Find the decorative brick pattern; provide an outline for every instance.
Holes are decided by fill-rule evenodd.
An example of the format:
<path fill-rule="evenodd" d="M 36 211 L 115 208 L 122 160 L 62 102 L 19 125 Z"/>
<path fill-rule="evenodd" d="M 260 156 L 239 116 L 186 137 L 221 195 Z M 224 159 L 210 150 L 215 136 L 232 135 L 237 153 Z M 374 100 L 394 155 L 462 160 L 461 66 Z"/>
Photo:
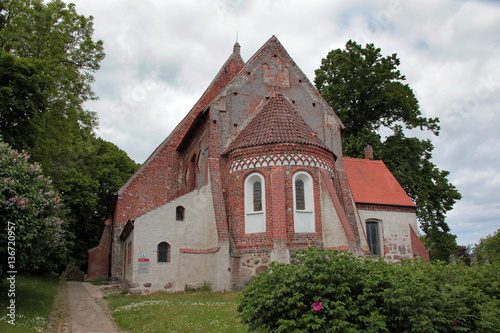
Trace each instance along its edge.
<path fill-rule="evenodd" d="M 361 204 L 357 203 L 356 206 L 358 210 L 377 211 L 399 212 L 412 213 L 416 213 L 416 207 L 395 206 L 391 205 L 387 205 L 367 204 Z"/>
<path fill-rule="evenodd" d="M 338 246 L 330 247 L 331 249 L 341 251 L 347 251 L 349 250 L 349 246 L 345 245 L 343 246 Z"/>
<path fill-rule="evenodd" d="M 229 172 L 232 173 L 236 171 L 247 170 L 271 166 L 306 166 L 323 168 L 330 172 L 334 173 L 334 163 L 330 160 L 325 159 L 319 156 L 299 154 L 275 154 L 271 155 L 267 155 L 237 160 L 230 163 Z"/>
<path fill-rule="evenodd" d="M 215 247 L 214 247 L 206 249 L 197 249 L 185 248 L 181 248 L 180 251 L 181 253 L 200 254 L 205 254 L 216 253 L 220 251 L 221 247 L 219 246 Z"/>

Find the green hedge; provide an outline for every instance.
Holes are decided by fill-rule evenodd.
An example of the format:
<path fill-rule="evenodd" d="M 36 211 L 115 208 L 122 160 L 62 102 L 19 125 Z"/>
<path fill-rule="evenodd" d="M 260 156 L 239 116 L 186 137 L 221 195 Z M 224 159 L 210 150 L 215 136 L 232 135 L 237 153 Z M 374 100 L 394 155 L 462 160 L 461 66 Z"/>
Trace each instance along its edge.
<path fill-rule="evenodd" d="M 420 260 L 407 260 L 400 263 L 389 264 L 379 258 L 355 258 L 344 252 L 311 248 L 305 251 L 299 251 L 294 256 L 296 263 L 290 264 L 272 263 L 267 271 L 253 279 L 240 296 L 238 310 L 243 320 L 252 331 L 283 332 L 487 332 L 500 332 L 500 289 L 499 285 L 500 265 L 490 265 L 473 268 L 465 266 L 430 263 Z"/>

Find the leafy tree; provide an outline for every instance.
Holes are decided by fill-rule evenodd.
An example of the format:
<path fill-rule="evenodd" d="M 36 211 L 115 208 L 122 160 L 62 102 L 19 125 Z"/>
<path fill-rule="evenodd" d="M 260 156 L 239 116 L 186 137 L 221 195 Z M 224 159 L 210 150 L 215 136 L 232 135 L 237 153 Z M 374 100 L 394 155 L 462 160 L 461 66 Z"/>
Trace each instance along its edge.
<path fill-rule="evenodd" d="M 29 120 L 42 124 L 48 113 L 52 118 L 63 116 L 70 122 L 75 122 L 82 128 L 91 131 L 96 125 L 96 117 L 94 113 L 83 109 L 83 103 L 96 97 L 90 85 L 94 81 L 92 74 L 100 68 L 99 64 L 105 56 L 102 41 L 93 41 L 93 16 L 87 17 L 77 14 L 74 4 L 67 4 L 60 0 L 54 0 L 46 4 L 41 0 L 9 0 L 2 2 L 0 9 L 0 47 L 4 52 L 17 57 L 17 64 L 12 57 L 6 59 L 13 61 L 15 65 L 6 75 L 9 81 L 2 81 L 2 88 L 11 86 L 18 95 L 14 101 L 21 105 L 17 108 L 8 108 L 10 123 L 24 125 Z M 35 102 L 28 103 L 27 96 L 35 96 Z M 29 82 L 27 87 L 20 85 L 15 86 L 17 82 Z M 24 145 L 15 141 L 15 149 Z M 43 114 L 42 119 L 32 119 L 37 115 Z M 38 88 L 43 85 L 42 93 Z M 19 135 L 15 139 L 20 140 Z M 29 146 L 30 142 L 24 144 Z"/>
<path fill-rule="evenodd" d="M 98 244 L 103 228 L 103 221 L 111 214 L 111 206 L 112 194 L 118 190 L 137 169 L 138 165 L 123 151 L 113 144 L 96 137 L 84 131 L 73 128 L 76 124 L 67 122 L 61 116 L 45 123 L 45 131 L 41 131 L 34 149 L 35 155 L 46 171 L 52 178 L 56 187 L 60 193 L 64 207 L 61 211 L 61 216 L 68 224 L 68 229 L 73 234 L 69 242 L 71 260 L 76 262 L 83 269 L 87 267 L 87 250 Z"/>
<path fill-rule="evenodd" d="M 3 268 L 7 268 L 4 272 L 10 270 L 28 272 L 43 270 L 57 269 L 65 260 L 66 253 L 65 240 L 65 231 L 62 227 L 63 221 L 57 217 L 57 212 L 60 206 L 60 198 L 55 190 L 51 180 L 43 175 L 42 170 L 39 163 L 29 163 L 29 155 L 11 149 L 9 145 L 0 140 L 0 223 L 1 227 L 0 234 L 0 255 L 2 262 L 0 269 L 0 276 Z M 8 261 L 14 266 L 6 265 Z M 15 256 L 15 261 L 10 259 Z"/>
<path fill-rule="evenodd" d="M 86 269 L 87 261 L 87 250 L 97 245 L 103 230 L 103 221 L 109 217 L 111 213 L 112 196 L 128 179 L 137 169 L 139 165 L 129 158 L 127 154 L 111 143 L 92 136 L 80 141 L 69 150 L 69 157 L 64 158 L 60 168 L 55 172 L 60 176 L 57 180 L 59 187 L 65 190 L 63 198 L 67 211 L 65 216 L 75 237 L 72 246 L 71 258 L 82 267 Z M 65 159 L 73 158 L 73 162 Z"/>
<path fill-rule="evenodd" d="M 439 134 L 439 119 L 423 117 L 420 111 L 418 101 L 409 85 L 402 82 L 406 79 L 396 67 L 401 63 L 396 54 L 383 57 L 379 48 L 375 48 L 373 44 L 367 44 L 365 48 L 351 40 L 346 43 L 345 50 L 337 49 L 330 52 L 316 71 L 315 83 L 317 88 L 345 125 L 345 129 L 342 135 L 343 155 L 353 157 L 363 157 L 365 145 L 373 145 L 375 158 L 382 159 L 401 185 L 417 205 L 417 216 L 427 239 L 426 243 L 432 259 L 447 260 L 449 255 L 456 252 L 456 237 L 450 233 L 450 229 L 445 220 L 446 212 L 452 209 L 454 203 L 462 197 L 454 186 L 447 179 L 449 172 L 438 169 L 431 161 L 433 146 L 431 140 L 423 140 L 413 137 L 406 137 L 405 130 L 421 129 L 429 131 L 435 135 Z M 383 137 L 381 133 L 390 133 Z"/>
<path fill-rule="evenodd" d="M 103 226 L 103 222 L 110 214 L 112 192 L 118 190 L 137 168 L 137 164 L 115 145 L 96 138 L 93 132 L 97 125 L 97 115 L 83 108 L 85 102 L 97 98 L 91 88 L 94 74 L 100 67 L 100 62 L 104 59 L 103 42 L 93 40 L 93 16 L 86 17 L 77 13 L 74 4 L 67 4 L 61 0 L 46 2 L 39 0 L 7 0 L 0 3 L 0 101 L 0 129 L 5 135 L 5 140 L 15 148 L 22 148 L 29 152 L 32 159 L 40 163 L 45 174 L 51 177 L 54 186 L 59 192 L 63 205 L 57 213 L 67 224 L 67 244 L 70 258 L 82 268 L 86 268 L 87 250 L 98 244 Z"/>
<path fill-rule="evenodd" d="M 475 245 L 474 252 L 476 253 L 478 260 L 482 261 L 482 258 L 486 255 L 491 263 L 500 263 L 500 228 L 492 235 L 488 235 L 487 237 L 480 239 L 479 243 Z"/>
<path fill-rule="evenodd" d="M 470 244 L 469 246 L 465 246 L 461 245 L 463 246 L 458 246 L 458 248 L 455 255 L 456 255 L 457 260 L 461 261 L 464 264 L 468 266 L 472 265 L 471 264 L 471 255 L 470 257 L 471 249 L 472 251 Z"/>
<path fill-rule="evenodd" d="M 45 110 L 45 102 L 43 94 L 43 86 L 38 67 L 36 63 L 10 54 L 0 48 L 0 131 L 5 141 L 20 149 L 25 149 L 33 145 L 35 140 L 35 129 L 32 124 L 31 120 Z"/>

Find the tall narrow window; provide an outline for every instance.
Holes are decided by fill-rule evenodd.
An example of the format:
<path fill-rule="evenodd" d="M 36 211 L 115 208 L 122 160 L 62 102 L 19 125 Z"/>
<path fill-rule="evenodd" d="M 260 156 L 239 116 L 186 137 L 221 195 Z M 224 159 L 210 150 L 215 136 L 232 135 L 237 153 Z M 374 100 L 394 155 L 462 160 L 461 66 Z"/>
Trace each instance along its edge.
<path fill-rule="evenodd" d="M 262 186 L 260 181 L 257 181 L 253 183 L 253 211 L 255 212 L 262 211 Z"/>
<path fill-rule="evenodd" d="M 366 222 L 366 227 L 367 239 L 369 247 L 370 250 L 373 255 L 380 255 L 380 245 L 379 228 L 379 224 L 380 223 L 371 221 L 372 222 Z"/>
<path fill-rule="evenodd" d="M 158 244 L 157 249 L 157 261 L 160 262 L 169 262 L 170 260 L 170 245 L 166 242 L 162 242 Z"/>
<path fill-rule="evenodd" d="M 314 203 L 313 181 L 311 176 L 308 172 L 299 171 L 293 175 L 293 184 L 294 216 L 294 231 L 297 233 L 315 233 Z"/>
<path fill-rule="evenodd" d="M 266 228 L 265 219 L 266 221 L 265 208 L 265 186 L 264 177 L 259 173 L 253 173 L 245 179 L 244 189 L 245 200 L 244 198 L 245 206 L 245 233 L 254 233 L 265 232 Z"/>
<path fill-rule="evenodd" d="M 184 221 L 184 217 L 185 209 L 183 206 L 177 206 L 176 209 L 176 221 Z"/>
<path fill-rule="evenodd" d="M 305 204 L 304 187 L 304 183 L 302 179 L 299 179 L 295 180 L 295 195 L 296 201 L 295 199 L 296 205 L 296 210 L 305 210 Z"/>

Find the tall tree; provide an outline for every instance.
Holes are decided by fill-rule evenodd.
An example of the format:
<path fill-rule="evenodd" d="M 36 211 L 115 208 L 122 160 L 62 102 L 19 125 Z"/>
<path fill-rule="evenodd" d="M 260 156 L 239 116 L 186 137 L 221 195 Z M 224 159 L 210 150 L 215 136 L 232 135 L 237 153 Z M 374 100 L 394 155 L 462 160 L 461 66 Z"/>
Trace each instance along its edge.
<path fill-rule="evenodd" d="M 18 81 L 25 77 L 33 87 L 27 90 L 21 89 L 40 99 L 41 92 L 32 72 L 36 72 L 36 79 L 43 82 L 43 99 L 46 103 L 41 107 L 40 103 L 33 105 L 27 105 L 22 112 L 14 112 L 15 108 L 7 109 L 12 122 L 23 124 L 40 114 L 42 109 L 45 118 L 47 113 L 55 117 L 63 116 L 70 121 L 77 122 L 80 128 L 90 131 L 96 126 L 96 115 L 83 107 L 84 102 L 97 98 L 89 85 L 94 81 L 92 74 L 100 69 L 100 63 L 104 58 L 103 41 L 93 41 L 93 16 L 86 17 L 77 13 L 74 4 L 67 4 L 60 0 L 54 0 L 46 4 L 41 0 L 8 0 L 2 2 L 0 6 L 0 48 L 5 52 L 18 58 L 18 68 L 24 67 L 26 74 L 17 77 Z M 11 79 L 2 81 L 2 87 L 9 87 L 17 82 Z M 16 99 L 21 104 L 26 102 L 25 94 Z M 18 69 L 17 74 L 23 74 Z"/>
<path fill-rule="evenodd" d="M 104 220 L 110 213 L 111 193 L 119 189 L 137 168 L 137 164 L 116 146 L 95 137 L 94 132 L 97 125 L 97 115 L 84 108 L 84 103 L 97 98 L 91 88 L 94 73 L 100 68 L 100 63 L 104 58 L 103 41 L 93 39 L 93 16 L 86 17 L 77 13 L 74 5 L 58 0 L 47 2 L 40 0 L 7 0 L 0 2 L 0 98 L 0 129 L 6 140 L 15 148 L 27 150 L 33 159 L 41 164 L 45 174 L 51 177 L 64 205 L 57 212 L 67 225 L 68 233 L 66 243 L 69 249 L 69 257 L 82 268 L 86 267 L 87 250 L 98 244 Z"/>
<path fill-rule="evenodd" d="M 6 52 L 0 48 L 0 132 L 4 140 L 19 149 L 25 149 L 33 145 L 35 141 L 35 129 L 32 123 L 32 119 L 44 112 L 46 103 L 43 93 L 43 81 L 40 76 L 40 70 L 35 62 L 17 57 Z"/>
<path fill-rule="evenodd" d="M 380 49 L 371 44 L 366 44 L 365 48 L 350 39 L 345 48 L 330 51 L 316 72 L 315 85 L 325 99 L 337 114 L 346 127 L 342 135 L 343 155 L 353 157 L 363 157 L 365 145 L 373 145 L 376 158 L 382 159 L 408 194 L 417 203 L 417 217 L 426 236 L 426 242 L 432 259 L 447 260 L 448 256 L 456 251 L 456 237 L 450 233 L 450 229 L 445 220 L 446 212 L 452 209 L 454 203 L 462 197 L 454 186 L 446 179 L 450 172 L 439 170 L 431 161 L 433 146 L 431 140 L 423 140 L 413 137 L 406 137 L 405 130 L 419 129 L 429 131 L 435 135 L 439 135 L 439 118 L 425 118 L 420 111 L 418 101 L 409 85 L 403 83 L 406 79 L 397 68 L 401 64 L 396 54 L 383 57 Z"/>

